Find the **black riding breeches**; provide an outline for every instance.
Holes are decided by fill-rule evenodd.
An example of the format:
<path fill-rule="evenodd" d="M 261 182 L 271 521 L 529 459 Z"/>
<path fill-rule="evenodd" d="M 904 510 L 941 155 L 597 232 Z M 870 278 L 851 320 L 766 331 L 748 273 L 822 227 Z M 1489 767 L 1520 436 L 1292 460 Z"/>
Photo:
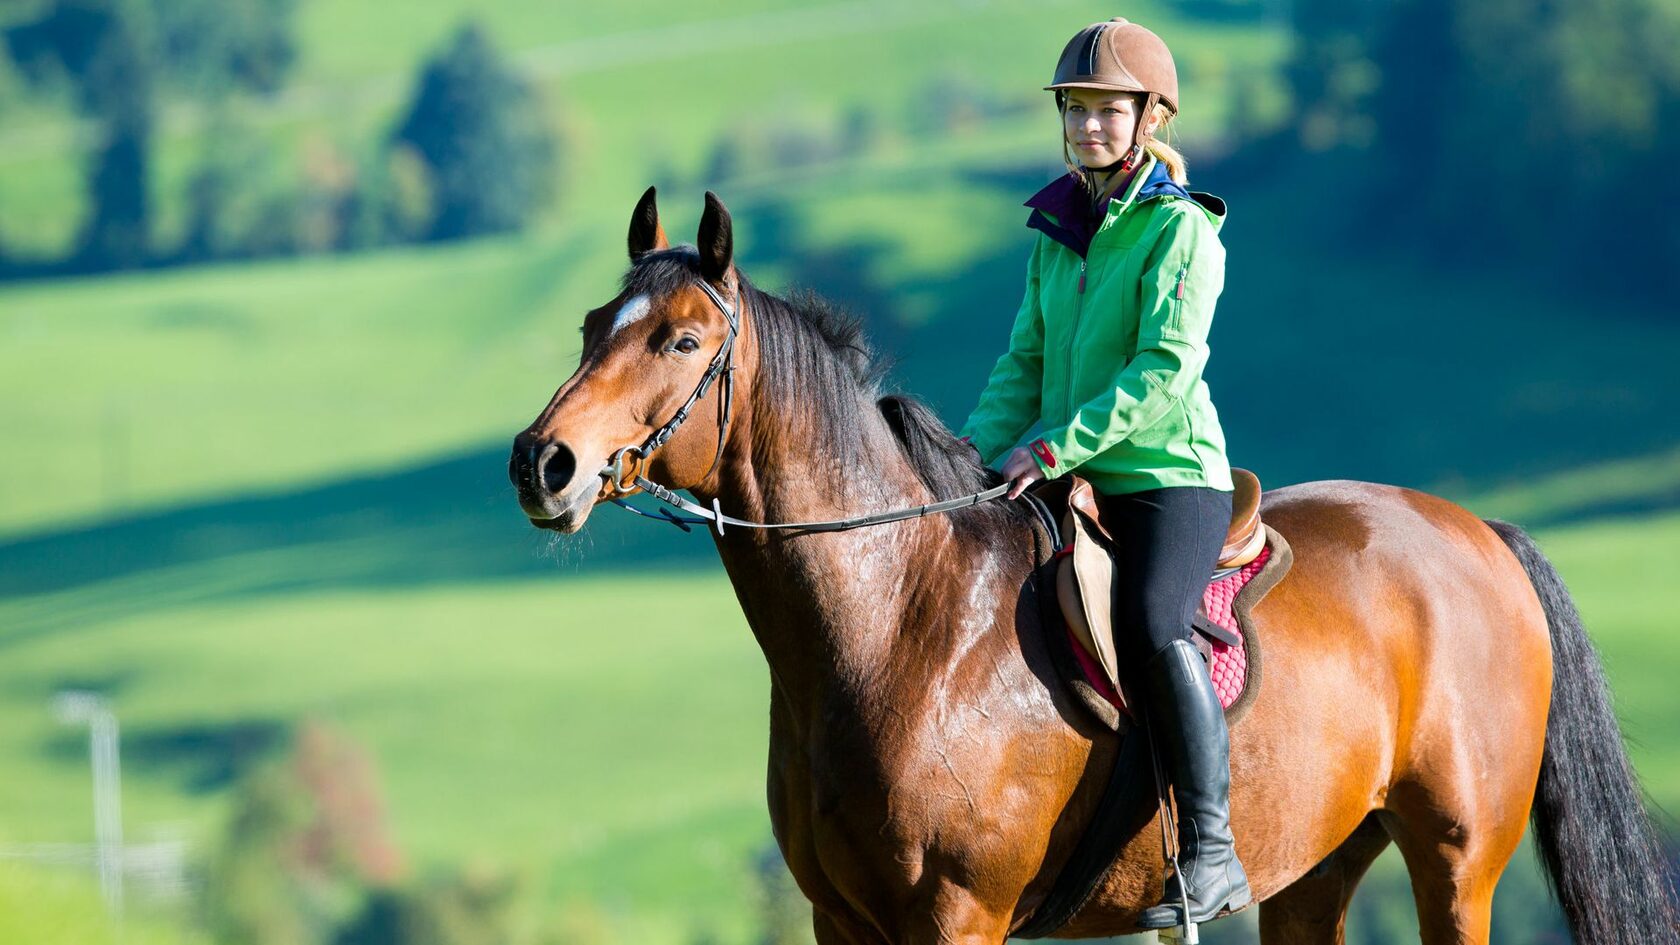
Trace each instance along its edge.
<path fill-rule="evenodd" d="M 1193 619 L 1215 567 L 1230 524 L 1233 494 L 1207 487 L 1186 486 L 1101 496 L 1103 520 L 1115 542 L 1116 569 L 1112 616 L 1117 654 L 1128 668 L 1140 667 L 1174 640 L 1191 640 Z"/>

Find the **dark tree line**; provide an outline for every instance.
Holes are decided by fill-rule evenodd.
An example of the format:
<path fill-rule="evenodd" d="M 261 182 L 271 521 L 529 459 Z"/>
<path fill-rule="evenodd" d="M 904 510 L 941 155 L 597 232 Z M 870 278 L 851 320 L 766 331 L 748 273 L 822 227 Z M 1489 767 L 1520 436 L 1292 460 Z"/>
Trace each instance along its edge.
<path fill-rule="evenodd" d="M 1672 290 L 1680 276 L 1669 262 L 1680 249 L 1680 222 L 1665 212 L 1680 196 L 1680 87 L 1680 15 L 1655 0 L 1600 0 L 1590 4 L 1547 0 L 1298 0 L 1293 10 L 1298 42 L 1288 75 L 1297 102 L 1296 134 L 1305 150 L 1356 153 L 1366 200 L 1357 205 L 1374 239 L 1393 238 L 1427 247 L 1445 260 L 1514 262 L 1596 282 L 1612 292 Z"/>
<path fill-rule="evenodd" d="M 84 175 L 87 208 L 68 268 L 90 270 L 142 265 L 151 258 L 148 183 L 159 95 L 165 87 L 184 91 L 231 87 L 270 91 L 278 87 L 296 54 L 287 28 L 293 0 L 159 0 L 153 4 L 118 0 L 58 0 L 43 7 L 35 18 L 11 25 L 4 32 L 4 48 L 33 87 L 45 91 L 60 83 L 68 87 L 78 111 L 94 124 L 96 140 L 85 160 Z"/>
<path fill-rule="evenodd" d="M 0 28 L 0 47 L 35 95 L 66 101 L 93 132 L 83 160 L 84 213 L 70 253 L 60 260 L 8 259 L 0 246 L 0 276 L 89 271 L 312 251 L 339 251 L 386 243 L 460 238 L 521 228 L 551 203 L 559 144 L 533 90 L 510 68 L 483 32 L 467 25 L 422 69 L 411 100 L 393 131 L 344 173 L 325 171 L 286 174 L 275 162 L 308 163 L 291 154 L 278 158 L 237 118 L 244 97 L 273 95 L 284 87 L 298 54 L 291 26 L 296 0 L 50 0 Z M 185 193 L 185 232 L 173 245 L 158 245 L 152 180 L 159 114 L 165 101 L 193 101 L 209 118 L 203 155 Z"/>

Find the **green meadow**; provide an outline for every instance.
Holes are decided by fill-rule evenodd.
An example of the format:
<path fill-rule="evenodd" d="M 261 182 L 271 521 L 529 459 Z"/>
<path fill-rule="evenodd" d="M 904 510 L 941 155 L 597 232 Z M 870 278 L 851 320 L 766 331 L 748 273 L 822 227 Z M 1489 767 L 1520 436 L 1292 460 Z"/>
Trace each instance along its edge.
<path fill-rule="evenodd" d="M 594 907 L 627 937 L 677 941 L 706 926 L 741 941 L 752 893 L 747 868 L 769 837 L 762 796 L 768 678 L 727 583 L 711 573 L 455 584 L 403 590 L 337 591 L 184 606 L 141 615 L 79 621 L 22 639 L 7 639 L 7 689 L 0 717 L 0 756 L 9 759 L 0 797 L 7 842 L 82 837 L 88 834 L 87 775 L 80 737 L 56 724 L 47 710 L 51 693 L 68 683 L 101 685 L 117 702 L 130 752 L 125 770 L 124 813 L 132 835 L 165 826 L 197 838 L 216 835 L 231 779 L 281 724 L 304 717 L 329 721 L 367 747 L 377 764 L 392 833 L 417 870 L 430 863 L 489 862 L 513 870 L 545 899 Z M 614 631 L 629 600 L 641 601 L 639 639 Z M 0 624 L 40 627 L 14 600 L 0 608 Z M 649 604 L 650 576 L 663 591 Z"/>
<path fill-rule="evenodd" d="M 726 581 L 713 568 L 606 577 L 545 577 L 394 588 L 319 591 L 186 604 L 145 613 L 54 620 L 55 601 L 19 597 L 0 604 L 7 686 L 0 698 L 0 751 L 9 775 L 0 785 L 5 841 L 32 841 L 88 835 L 87 778 L 81 741 L 47 714 L 49 695 L 64 685 L 97 685 L 112 694 L 126 727 L 125 814 L 132 836 L 165 829 L 201 839 L 216 836 L 227 790 L 264 732 L 299 717 L 328 720 L 366 746 L 378 766 L 391 829 L 417 870 L 429 863 L 490 862 L 514 871 L 542 901 L 585 911 L 615 940 L 686 942 L 701 932 L 740 942 L 754 934 L 751 867 L 769 840 L 762 796 L 767 676 Z M 1571 583 L 1608 665 L 1635 762 L 1657 799 L 1672 810 L 1680 797 L 1680 767 L 1669 724 L 1680 708 L 1670 677 L 1680 646 L 1654 631 L 1653 614 L 1674 604 L 1650 550 L 1680 541 L 1680 514 L 1641 521 L 1597 522 L 1545 530 L 1539 537 Z M 639 616 L 628 634 L 622 617 L 633 602 Z"/>
<path fill-rule="evenodd" d="M 415 874 L 462 863 L 493 863 L 600 943 L 757 942 L 754 866 L 771 840 L 762 796 L 768 675 L 707 541 L 603 508 L 574 540 L 535 533 L 519 514 L 503 472 L 508 444 L 576 365 L 581 315 L 615 295 L 628 213 L 645 185 L 656 183 L 672 240 L 690 239 L 707 188 L 734 211 L 740 265 L 766 288 L 811 287 L 858 312 L 894 366 L 891 385 L 923 395 L 953 424 L 960 422 L 1006 338 L 1029 242 L 1019 202 L 1056 172 L 1055 123 L 1037 87 L 1070 29 L 1115 12 L 1096 4 L 731 3 L 566 9 L 497 0 L 474 9 L 544 95 L 566 135 L 558 206 L 533 233 L 485 241 L 0 286 L 0 814 L 0 845 L 91 839 L 85 744 L 48 712 L 54 691 L 94 687 L 111 697 L 124 727 L 124 820 L 130 838 L 185 837 L 201 867 L 222 834 L 235 787 L 290 725 L 323 719 L 364 745 L 375 762 L 391 830 Z M 1669 632 L 1680 598 L 1663 570 L 1680 541 L 1680 457 L 1666 412 L 1680 394 L 1680 327 L 1653 304 L 1567 292 L 1470 264 L 1373 250 L 1323 222 L 1336 184 L 1256 161 L 1220 160 L 1240 128 L 1275 120 L 1285 33 L 1268 23 L 1212 23 L 1148 4 L 1123 12 L 1183 37 L 1187 117 L 1182 138 L 1199 185 L 1230 198 L 1229 267 L 1209 375 L 1236 461 L 1273 485 L 1346 476 L 1422 487 L 1531 528 L 1567 579 L 1605 658 L 1636 765 L 1659 804 L 1680 811 L 1679 641 Z M 300 3 L 300 65 L 286 92 L 240 106 L 283 175 L 312 147 L 358 155 L 391 124 L 419 62 L 464 16 L 459 0 L 422 0 L 393 15 L 374 4 Z M 79 209 L 74 122 L 48 108 L 0 112 L 0 242 L 47 253 L 70 239 Z M 95 890 L 80 874 L 0 863 L 0 941 L 103 941 Z M 179 100 L 167 108 L 157 158 L 162 237 L 179 228 L 179 190 L 210 139 L 200 106 Z M 123 942 L 194 942 L 188 906 L 139 914 Z M 973 115 L 952 121 L 933 106 L 953 86 L 973 95 Z M 791 128 L 813 153 L 782 161 L 771 141 Z M 1385 903 L 1405 894 L 1392 862 L 1373 879 Z M 834 143 L 858 122 L 875 129 L 852 147 Z M 16 78 L 0 75 L 0 104 L 19 102 Z M 726 147 L 743 149 L 732 170 L 712 176 Z M 1616 339 L 1610 364 L 1585 332 Z"/>
<path fill-rule="evenodd" d="M 0 862 L 0 940 L 11 942 L 73 942 L 79 945 L 210 945 L 207 938 L 183 927 L 175 917 L 145 910 L 127 915 L 120 924 L 107 916 L 92 878 L 61 870 L 51 870 Z"/>

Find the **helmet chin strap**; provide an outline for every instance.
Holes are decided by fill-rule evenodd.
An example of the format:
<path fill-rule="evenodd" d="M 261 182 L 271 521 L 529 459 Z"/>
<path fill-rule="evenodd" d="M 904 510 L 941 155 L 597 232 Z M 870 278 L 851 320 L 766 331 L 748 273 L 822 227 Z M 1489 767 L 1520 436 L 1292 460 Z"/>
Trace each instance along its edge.
<path fill-rule="evenodd" d="M 1122 158 L 1108 165 L 1099 167 L 1093 167 L 1086 165 L 1082 165 L 1086 171 L 1092 173 L 1105 174 L 1117 172 L 1128 172 L 1135 168 L 1141 156 L 1143 146 L 1138 144 L 1129 149 Z"/>

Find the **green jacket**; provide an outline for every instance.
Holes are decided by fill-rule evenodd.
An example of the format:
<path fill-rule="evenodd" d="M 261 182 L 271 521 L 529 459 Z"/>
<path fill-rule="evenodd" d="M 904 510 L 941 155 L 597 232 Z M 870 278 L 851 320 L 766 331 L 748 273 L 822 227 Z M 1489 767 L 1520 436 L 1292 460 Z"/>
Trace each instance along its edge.
<path fill-rule="evenodd" d="M 996 362 L 977 406 L 962 429 L 988 464 L 995 462 L 1041 421 L 1045 430 L 1029 446 L 1047 479 L 1075 470 L 1102 493 L 1117 494 L 1170 486 L 1207 486 L 1227 492 L 1233 488 L 1223 433 L 1203 377 L 1214 305 L 1223 285 L 1225 252 L 1218 238 L 1225 205 L 1215 197 L 1189 194 L 1169 180 L 1151 158 L 1122 194 L 1110 200 L 1082 258 L 1077 249 L 1083 237 L 1060 226 L 1054 189 L 1069 190 L 1077 182 L 1069 175 L 1027 203 L 1040 208 L 1031 224 L 1041 230 L 1028 263 L 1026 291 L 1011 332 L 1009 350 Z"/>

